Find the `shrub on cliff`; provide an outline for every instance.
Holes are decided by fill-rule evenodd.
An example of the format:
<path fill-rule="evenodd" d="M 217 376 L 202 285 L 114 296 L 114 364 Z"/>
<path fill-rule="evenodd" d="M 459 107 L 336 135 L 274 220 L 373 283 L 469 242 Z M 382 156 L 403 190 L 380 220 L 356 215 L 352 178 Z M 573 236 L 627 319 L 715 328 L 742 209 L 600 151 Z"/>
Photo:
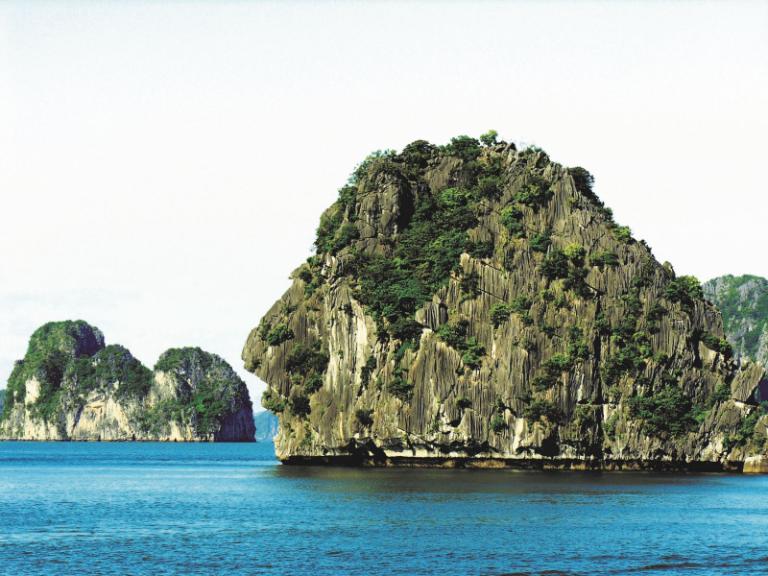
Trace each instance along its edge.
<path fill-rule="evenodd" d="M 583 195 L 592 201 L 602 206 L 602 202 L 597 197 L 593 191 L 594 177 L 585 169 L 581 167 L 575 167 L 567 169 L 573 179 L 575 188 Z"/>
<path fill-rule="evenodd" d="M 548 184 L 544 179 L 537 177 L 531 177 L 529 182 L 523 185 L 521 189 L 515 196 L 514 200 L 523 205 L 535 207 L 544 205 L 553 196 L 549 189 Z"/>
<path fill-rule="evenodd" d="M 265 342 L 271 346 L 277 346 L 285 342 L 294 338 L 294 333 L 289 327 L 284 324 L 278 324 L 269 330 L 264 337 Z"/>
<path fill-rule="evenodd" d="M 676 386 L 665 386 L 660 390 L 648 396 L 636 396 L 629 398 L 627 402 L 629 407 L 631 417 L 642 420 L 644 429 L 648 434 L 653 436 L 664 435 L 678 436 L 690 430 L 696 423 L 692 412 L 693 406 L 690 398 L 684 394 L 683 390 Z"/>
<path fill-rule="evenodd" d="M 511 306 L 503 303 L 498 303 L 491 306 L 490 312 L 491 320 L 495 328 L 497 328 L 504 322 L 508 320 L 512 312 Z"/>
<path fill-rule="evenodd" d="M 281 413 L 286 409 L 287 405 L 286 401 L 271 389 L 267 388 L 262 395 L 261 403 L 264 408 L 274 413 Z"/>
<path fill-rule="evenodd" d="M 483 145 L 488 146 L 492 146 L 497 143 L 498 133 L 496 130 L 489 130 L 489 131 L 480 136 L 479 140 Z"/>
<path fill-rule="evenodd" d="M 602 267 L 600 268 L 617 266 L 619 263 L 618 256 L 614 252 L 608 251 L 601 251 L 603 252 L 598 252 L 590 256 L 590 264 L 593 266 Z"/>
<path fill-rule="evenodd" d="M 540 267 L 541 273 L 549 280 L 554 280 L 567 277 L 569 272 L 569 262 L 568 258 L 563 251 L 554 248 L 544 259 Z"/>
<path fill-rule="evenodd" d="M 704 333 L 701 338 L 702 342 L 710 349 L 720 353 L 726 358 L 731 358 L 733 354 L 733 347 L 726 339 L 718 337 L 710 333 Z"/>
<path fill-rule="evenodd" d="M 286 360 L 286 370 L 290 372 L 295 372 L 304 376 L 309 374 L 314 371 L 320 373 L 325 371 L 329 361 L 329 357 L 327 353 L 319 349 L 319 343 L 314 347 L 308 347 L 303 344 L 299 344 L 293 347 Z"/>
<path fill-rule="evenodd" d="M 370 427 L 373 423 L 373 411 L 369 409 L 357 409 L 355 412 L 355 417 L 358 423 L 363 427 Z"/>
<path fill-rule="evenodd" d="M 456 322 L 447 323 L 440 326 L 436 332 L 437 336 L 447 344 L 457 350 L 462 348 L 466 339 L 469 322 L 465 318 Z"/>
<path fill-rule="evenodd" d="M 477 338 L 471 337 L 466 340 L 463 347 L 462 363 L 469 368 L 474 369 L 479 368 L 482 362 L 482 358 L 485 353 L 485 348 L 477 342 Z"/>
<path fill-rule="evenodd" d="M 467 162 L 475 160 L 479 155 L 481 150 L 480 143 L 477 139 L 465 135 L 461 135 L 451 139 L 450 143 L 443 148 L 444 152 L 449 155 L 456 156 Z"/>
<path fill-rule="evenodd" d="M 562 417 L 562 412 L 551 401 L 539 399 L 533 399 L 524 410 L 524 417 L 530 422 L 536 422 L 541 420 L 545 420 L 554 424 L 560 421 Z"/>
<path fill-rule="evenodd" d="M 586 250 L 578 243 L 570 243 L 563 249 L 563 253 L 568 260 L 576 266 L 582 265 L 586 254 Z"/>
<path fill-rule="evenodd" d="M 447 344 L 462 353 L 462 363 L 473 370 L 480 366 L 485 350 L 483 346 L 479 344 L 476 338 L 468 336 L 468 329 L 469 323 L 465 318 L 456 322 L 447 323 L 440 326 L 436 332 L 437 336 Z"/>
<path fill-rule="evenodd" d="M 462 411 L 472 407 L 472 401 L 468 398 L 463 396 L 456 399 L 455 404 L 457 408 Z"/>
<path fill-rule="evenodd" d="M 505 430 L 507 426 L 504 418 L 502 414 L 496 414 L 492 415 L 490 422 L 490 427 L 493 432 L 497 434 L 502 434 Z"/>
<path fill-rule="evenodd" d="M 292 414 L 299 417 L 305 417 L 309 415 L 311 411 L 310 402 L 309 398 L 304 395 L 297 395 L 290 398 L 287 404 Z"/>
<path fill-rule="evenodd" d="M 539 252 L 546 252 L 551 244 L 550 233 L 548 232 L 544 232 L 542 233 L 538 233 L 530 237 L 529 242 L 530 247 L 532 251 Z"/>
<path fill-rule="evenodd" d="M 625 243 L 630 243 L 632 240 L 632 236 L 631 229 L 626 226 L 616 226 L 613 230 L 614 237 L 619 241 Z"/>
<path fill-rule="evenodd" d="M 419 168 L 424 168 L 432 157 L 437 149 L 437 147 L 424 140 L 418 140 L 406 145 L 400 155 L 404 163 Z"/>
<path fill-rule="evenodd" d="M 693 276 L 681 276 L 669 282 L 665 290 L 665 295 L 669 300 L 680 303 L 685 307 L 689 307 L 693 306 L 695 302 L 703 298 L 703 293 L 701 285 L 697 278 Z"/>
<path fill-rule="evenodd" d="M 397 372 L 387 386 L 387 391 L 402 400 L 407 400 L 411 395 L 414 386 L 405 378 L 401 372 Z"/>
<path fill-rule="evenodd" d="M 500 211 L 500 222 L 513 237 L 520 236 L 524 230 L 522 219 L 522 213 L 520 209 L 515 206 L 507 206 Z"/>

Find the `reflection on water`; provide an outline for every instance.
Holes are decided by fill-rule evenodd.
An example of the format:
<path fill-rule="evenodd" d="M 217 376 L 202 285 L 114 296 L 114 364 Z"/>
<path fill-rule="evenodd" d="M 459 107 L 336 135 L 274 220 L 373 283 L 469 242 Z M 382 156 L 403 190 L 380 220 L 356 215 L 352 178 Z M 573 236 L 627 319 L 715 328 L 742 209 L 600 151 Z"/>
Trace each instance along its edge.
<path fill-rule="evenodd" d="M 505 470 L 374 469 L 278 466 L 271 445 L 0 443 L 0 516 L 5 521 L 0 536 L 0 573 L 7 574 L 405 574 L 767 574 L 768 478 L 721 475 L 671 475 L 644 473 L 544 472 Z"/>
<path fill-rule="evenodd" d="M 510 494 L 536 491 L 563 494 L 575 492 L 593 492 L 599 494 L 606 492 L 631 490 L 632 486 L 639 486 L 646 490 L 655 485 L 674 487 L 700 484 L 704 479 L 715 482 L 729 477 L 721 474 L 674 474 L 634 472 L 554 471 L 532 471 L 505 469 L 497 470 L 463 469 L 405 468 L 366 468 L 303 466 L 278 466 L 270 471 L 277 478 L 296 480 L 311 479 L 317 482 L 317 487 L 335 490 L 356 490 L 362 487 L 366 490 L 406 492 L 429 492 L 467 494 L 476 492 L 489 493 L 497 492 Z"/>

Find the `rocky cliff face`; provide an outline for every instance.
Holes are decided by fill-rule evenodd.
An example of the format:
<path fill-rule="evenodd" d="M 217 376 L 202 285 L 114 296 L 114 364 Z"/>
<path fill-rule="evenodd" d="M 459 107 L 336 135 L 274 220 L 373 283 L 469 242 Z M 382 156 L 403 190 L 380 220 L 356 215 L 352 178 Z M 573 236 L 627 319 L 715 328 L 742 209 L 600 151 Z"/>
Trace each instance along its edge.
<path fill-rule="evenodd" d="M 725 331 L 727 338 L 734 348 L 737 358 L 748 358 L 759 362 L 765 366 L 768 365 L 768 280 L 757 276 L 748 275 L 738 276 L 727 275 L 710 280 L 703 285 L 705 297 L 715 304 L 721 312 Z"/>
<path fill-rule="evenodd" d="M 223 359 L 196 348 L 171 349 L 163 354 L 151 372 L 120 345 L 105 346 L 103 334 L 83 321 L 47 323 L 32 335 L 26 357 L 17 363 L 8 382 L 0 426 L 0 438 L 26 440 L 103 440 L 214 441 L 254 441 L 252 406 L 245 384 Z"/>
<path fill-rule="evenodd" d="M 696 279 L 676 276 L 670 265 L 659 265 L 646 245 L 633 239 L 627 227 L 619 226 L 591 189 L 591 176 L 584 170 L 563 168 L 538 149 L 519 150 L 488 135 L 483 143 L 461 136 L 442 148 L 418 141 L 398 153 L 379 153 L 365 160 L 320 220 L 316 254 L 294 272 L 292 285 L 250 334 L 242 354 L 246 366 L 269 384 L 261 403 L 279 415 L 280 431 L 275 441 L 277 456 L 285 462 L 348 461 L 373 464 L 504 465 L 563 467 L 740 469 L 747 455 L 764 453 L 768 423 L 753 397 L 764 371 L 757 365 L 737 370 L 717 310 L 705 301 Z"/>

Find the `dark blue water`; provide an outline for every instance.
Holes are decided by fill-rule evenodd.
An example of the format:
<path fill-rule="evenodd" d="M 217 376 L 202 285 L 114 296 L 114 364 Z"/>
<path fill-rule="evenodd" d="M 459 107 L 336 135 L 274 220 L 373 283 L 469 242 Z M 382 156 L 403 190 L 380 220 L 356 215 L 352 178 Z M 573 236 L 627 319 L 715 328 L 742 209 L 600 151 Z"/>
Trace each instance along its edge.
<path fill-rule="evenodd" d="M 280 466 L 274 461 L 271 444 L 162 444 L 0 443 L 0 574 L 40 574 L 437 574 L 445 575 L 490 574 L 768 574 L 768 477 L 482 471 L 298 468 Z"/>

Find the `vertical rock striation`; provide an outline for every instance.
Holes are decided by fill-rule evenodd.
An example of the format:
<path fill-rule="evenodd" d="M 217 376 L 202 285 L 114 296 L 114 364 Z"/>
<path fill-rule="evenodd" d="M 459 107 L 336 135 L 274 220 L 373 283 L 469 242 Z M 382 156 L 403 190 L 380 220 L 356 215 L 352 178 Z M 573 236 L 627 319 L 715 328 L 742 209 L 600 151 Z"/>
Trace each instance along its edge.
<path fill-rule="evenodd" d="M 725 337 L 719 312 L 705 300 L 695 278 L 676 276 L 671 266 L 658 264 L 645 242 L 636 241 L 592 192 L 589 172 L 556 164 L 540 149 L 520 150 L 487 134 L 483 142 L 460 136 L 441 148 L 419 140 L 398 153 L 378 153 L 365 160 L 321 219 L 315 255 L 293 272 L 293 284 L 250 334 L 243 350 L 244 365 L 269 384 L 261 403 L 279 415 L 280 429 L 274 445 L 283 462 L 348 462 L 388 465 L 504 465 L 544 467 L 741 469 L 747 456 L 764 453 L 768 424 L 753 395 L 764 373 L 757 364 L 739 371 Z"/>

